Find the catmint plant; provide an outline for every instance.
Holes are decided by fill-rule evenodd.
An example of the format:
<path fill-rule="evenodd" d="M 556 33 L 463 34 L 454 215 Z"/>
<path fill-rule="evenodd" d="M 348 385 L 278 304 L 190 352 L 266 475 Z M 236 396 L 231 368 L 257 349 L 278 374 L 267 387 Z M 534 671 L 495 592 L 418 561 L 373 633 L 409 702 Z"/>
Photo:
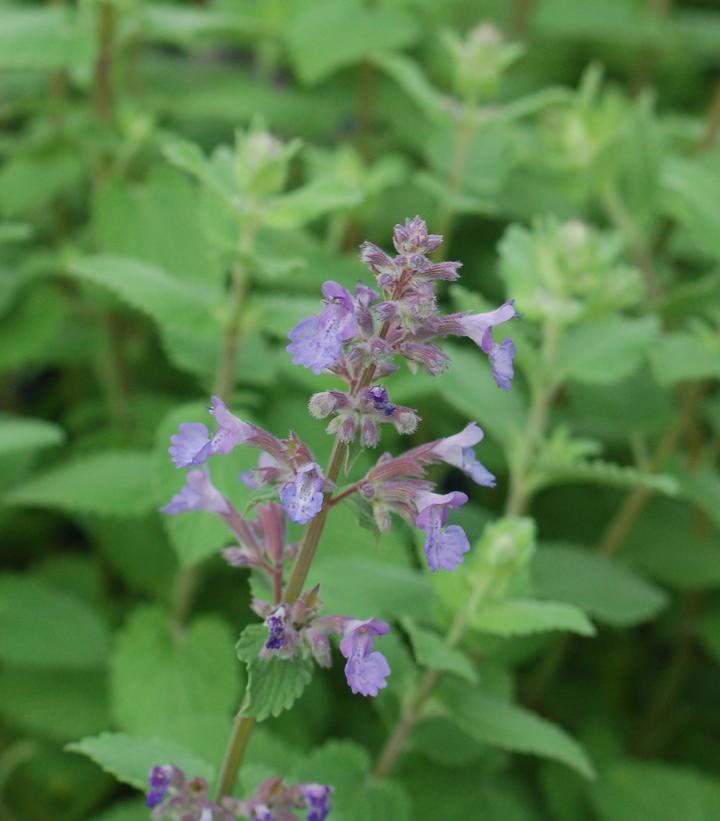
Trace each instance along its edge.
<path fill-rule="evenodd" d="M 466 532 L 450 518 L 469 498 L 463 491 L 440 492 L 427 473 L 432 464 L 445 463 L 461 470 L 479 486 L 494 487 L 494 477 L 474 452 L 484 434 L 474 421 L 457 434 L 414 447 L 396 456 L 384 451 L 365 474 L 343 486 L 350 447 L 377 448 L 383 425 L 391 424 L 401 435 L 416 432 L 420 419 L 416 410 L 394 403 L 386 383 L 404 360 L 410 370 L 439 375 L 452 364 L 437 340 L 450 336 L 469 337 L 489 359 L 496 386 L 509 391 L 513 376 L 514 345 L 509 338 L 496 342 L 493 329 L 518 315 L 511 300 L 489 313 L 440 313 L 436 284 L 458 279 L 461 262 L 430 259 L 442 244 L 442 236 L 430 233 L 419 215 L 393 229 L 394 256 L 369 241 L 362 244 L 360 256 L 374 278 L 374 286 L 359 283 L 353 293 L 335 281 L 324 282 L 322 310 L 301 320 L 289 333 L 292 362 L 316 373 L 332 373 L 345 387 L 312 395 L 308 410 L 315 418 L 329 419 L 326 430 L 336 441 L 328 468 L 320 466 L 308 445 L 291 431 L 285 440 L 233 414 L 221 397 L 213 396 L 210 408 L 214 430 L 201 423 L 183 423 L 172 438 L 169 453 L 177 469 L 188 469 L 185 485 L 162 510 L 171 516 L 198 509 L 220 516 L 238 542 L 222 554 L 232 567 L 248 568 L 267 579 L 270 598 L 254 597 L 251 607 L 265 625 L 249 667 L 309 658 L 322 667 L 331 667 L 334 642 L 345 660 L 344 673 L 352 694 L 374 698 L 387 684 L 392 670 L 382 651 L 382 639 L 392 626 L 368 613 L 324 614 L 320 586 L 304 589 L 328 510 L 351 496 L 369 508 L 380 533 L 389 530 L 393 513 L 423 533 L 426 562 L 430 572 L 453 571 L 471 548 Z M 172 763 L 159 765 L 151 771 L 148 803 L 157 819 L 225 819 L 241 817 L 263 821 L 299 818 L 304 810 L 308 821 L 323 821 L 329 811 L 332 786 L 314 784 L 285 787 L 281 774 L 259 787 L 253 798 L 240 801 L 230 797 L 254 717 L 246 700 L 235 728 L 245 726 L 230 742 L 216 802 L 211 800 L 203 780 L 189 780 Z M 257 467 L 240 475 L 238 480 L 264 494 L 251 515 L 238 509 L 213 483 L 209 465 L 239 446 L 260 450 Z M 302 544 L 289 542 L 287 520 L 307 527 Z"/>

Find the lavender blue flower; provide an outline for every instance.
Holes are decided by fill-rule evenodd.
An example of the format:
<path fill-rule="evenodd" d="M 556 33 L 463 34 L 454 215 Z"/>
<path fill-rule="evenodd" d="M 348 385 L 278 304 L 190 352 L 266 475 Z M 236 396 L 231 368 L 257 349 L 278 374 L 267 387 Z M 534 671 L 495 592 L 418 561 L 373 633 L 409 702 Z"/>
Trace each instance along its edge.
<path fill-rule="evenodd" d="M 417 497 L 418 515 L 416 519 L 416 525 L 427 533 L 427 538 L 424 546 L 429 568 L 433 573 L 442 568 L 452 571 L 464 561 L 463 557 L 470 549 L 469 541 L 463 529 L 456 525 L 445 527 L 450 509 L 459 507 L 467 502 L 468 498 L 466 494 L 459 492 L 452 492 L 447 494 L 423 493 Z"/>
<path fill-rule="evenodd" d="M 347 662 L 345 668 L 346 679 L 353 693 L 368 696 L 376 696 L 380 690 L 387 686 L 386 678 L 391 672 L 388 662 L 381 653 L 373 650 L 375 637 L 387 634 L 390 628 L 388 624 L 378 619 L 360 620 L 350 619 L 345 624 L 340 649 Z"/>
<path fill-rule="evenodd" d="M 230 412 L 221 398 L 213 395 L 210 411 L 217 423 L 217 430 L 210 443 L 212 454 L 226 454 L 239 444 L 249 443 L 255 437 L 259 429 L 255 426 L 241 420 Z"/>
<path fill-rule="evenodd" d="M 149 778 L 150 788 L 148 791 L 146 801 L 148 807 L 153 808 L 162 802 L 173 784 L 179 787 L 184 779 L 180 771 L 172 765 L 157 765 L 151 769 Z"/>
<path fill-rule="evenodd" d="M 332 787 L 315 783 L 302 785 L 302 794 L 305 799 L 309 812 L 307 817 L 307 821 L 325 821 L 329 814 L 330 810 L 330 797 L 333 791 Z"/>
<path fill-rule="evenodd" d="M 179 428 L 179 433 L 172 436 L 169 450 L 172 460 L 177 468 L 197 466 L 205 462 L 212 452 L 208 428 L 203 423 L 182 423 Z"/>
<path fill-rule="evenodd" d="M 349 291 L 334 281 L 325 281 L 322 290 L 327 302 L 321 314 L 308 317 L 300 321 L 289 333 L 291 344 L 286 348 L 292 356 L 293 363 L 309 368 L 316 374 L 335 364 L 341 357 L 343 350 L 343 344 L 357 335 L 359 330 L 353 298 Z"/>
<path fill-rule="evenodd" d="M 512 380 L 514 376 L 514 367 L 513 363 L 516 353 L 515 346 L 511 339 L 506 338 L 498 346 L 493 343 L 490 350 L 486 351 L 489 355 L 492 372 L 493 377 L 499 387 L 506 391 L 511 389 Z"/>
<path fill-rule="evenodd" d="M 305 524 L 320 512 L 324 501 L 323 490 L 325 483 L 318 465 L 313 462 L 298 471 L 293 480 L 288 482 L 281 487 L 280 496 L 281 502 L 289 518 L 299 524 Z"/>
<path fill-rule="evenodd" d="M 199 470 L 190 471 L 186 477 L 186 483 L 182 488 L 161 511 L 168 514 L 174 515 L 185 512 L 202 510 L 223 515 L 229 513 L 231 509 L 227 500 L 213 484 L 206 466 Z"/>
<path fill-rule="evenodd" d="M 460 433 L 439 440 L 432 446 L 431 453 L 441 460 L 462 470 L 479 485 L 490 487 L 494 487 L 496 483 L 495 477 L 476 458 L 474 448 L 484 437 L 483 431 L 475 422 L 471 422 Z"/>
<path fill-rule="evenodd" d="M 264 647 L 269 650 L 277 650 L 283 648 L 285 644 L 285 638 L 287 623 L 285 617 L 285 608 L 281 605 L 265 620 L 269 631 L 269 635 Z"/>
<path fill-rule="evenodd" d="M 387 390 L 384 386 L 376 385 L 368 388 L 367 393 L 368 398 L 373 404 L 376 410 L 382 412 L 387 416 L 392 416 L 396 406 L 389 401 L 389 395 Z"/>
<path fill-rule="evenodd" d="M 493 311 L 477 314 L 462 315 L 457 318 L 462 334 L 472 339 L 490 358 L 493 376 L 498 386 L 505 390 L 509 390 L 514 373 L 513 366 L 513 359 L 515 355 L 515 347 L 511 340 L 506 340 L 499 345 L 495 345 L 492 332 L 494 327 L 518 316 L 514 306 L 514 300 L 509 300 L 497 309 Z"/>

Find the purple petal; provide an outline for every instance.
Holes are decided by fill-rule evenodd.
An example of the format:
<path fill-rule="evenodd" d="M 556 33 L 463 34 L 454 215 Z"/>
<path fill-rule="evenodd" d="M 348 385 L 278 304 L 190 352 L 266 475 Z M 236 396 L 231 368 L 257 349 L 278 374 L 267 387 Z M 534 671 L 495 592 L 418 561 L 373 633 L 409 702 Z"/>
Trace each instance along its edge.
<path fill-rule="evenodd" d="M 463 556 L 471 549 L 467 536 L 462 528 L 456 525 L 451 525 L 444 529 L 433 530 L 429 532 L 425 544 L 425 551 L 428 562 L 428 566 L 431 571 L 436 572 L 442 568 L 452 571 L 464 561 Z"/>
<path fill-rule="evenodd" d="M 390 627 L 386 622 L 378 619 L 359 620 L 353 619 L 348 619 L 343 628 L 343 638 L 340 643 L 340 651 L 346 659 L 360 652 L 367 655 L 372 649 L 375 637 L 388 634 Z"/>
<path fill-rule="evenodd" d="M 377 696 L 379 690 L 387 686 L 386 678 L 390 675 L 390 667 L 386 659 L 381 653 L 376 651 L 365 655 L 358 653 L 349 658 L 345 667 L 345 675 L 352 692 L 366 696 Z"/>
<path fill-rule="evenodd" d="M 199 465 L 206 461 L 211 454 L 210 440 L 208 428 L 203 423 L 182 423 L 179 428 L 179 433 L 172 436 L 169 450 L 172 460 L 177 468 L 181 468 Z"/>
<path fill-rule="evenodd" d="M 282 504 L 289 518 L 299 524 L 305 524 L 320 512 L 324 498 L 323 494 L 324 480 L 314 471 L 308 471 L 297 475 L 293 481 L 285 484 L 281 489 L 280 496 Z"/>
<path fill-rule="evenodd" d="M 488 341 L 486 335 L 492 328 L 517 316 L 514 306 L 514 300 L 509 300 L 501 306 L 493 311 L 470 315 L 466 315 L 459 318 L 460 324 L 465 335 L 472 339 L 477 345 L 487 352 Z"/>
<path fill-rule="evenodd" d="M 516 354 L 516 350 L 514 344 L 511 339 L 507 338 L 499 345 L 494 347 L 490 354 L 490 361 L 492 370 L 492 374 L 498 386 L 505 391 L 510 391 L 512 380 L 514 376 L 514 368 L 513 361 Z"/>
<path fill-rule="evenodd" d="M 202 510 L 215 513 L 224 514 L 230 510 L 227 500 L 213 485 L 208 472 L 206 468 L 201 470 L 191 471 L 186 475 L 186 483 L 182 488 L 161 511 L 171 515 L 198 510 Z"/>

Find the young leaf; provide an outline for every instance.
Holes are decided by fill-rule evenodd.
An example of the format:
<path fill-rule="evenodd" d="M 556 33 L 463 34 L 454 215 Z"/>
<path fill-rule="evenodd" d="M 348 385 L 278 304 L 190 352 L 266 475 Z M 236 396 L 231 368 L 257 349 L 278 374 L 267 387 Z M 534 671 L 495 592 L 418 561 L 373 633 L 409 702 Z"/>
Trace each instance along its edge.
<path fill-rule="evenodd" d="M 524 709 L 478 691 L 456 680 L 452 682 L 446 680 L 441 686 L 444 701 L 450 713 L 465 731 L 480 741 L 484 741 L 507 751 L 530 754 L 559 761 L 590 779 L 594 778 L 593 767 L 582 747 L 561 728 Z"/>
<path fill-rule="evenodd" d="M 667 597 L 663 591 L 650 583 L 616 560 L 598 555 L 586 549 L 545 545 L 536 553 L 532 566 L 532 573 L 536 593 L 541 596 L 567 602 L 580 607 L 596 619 L 617 627 L 630 627 L 653 618 L 667 606 Z"/>
<path fill-rule="evenodd" d="M 470 622 L 472 627 L 477 630 L 503 636 L 527 635 L 539 632 L 558 630 L 568 631 L 591 637 L 596 631 L 592 624 L 581 610 L 573 605 L 556 602 L 527 599 L 510 599 L 505 601 L 485 603 L 473 615 Z"/>
<path fill-rule="evenodd" d="M 159 763 L 172 763 L 181 768 L 188 777 L 200 776 L 212 783 L 214 776 L 213 767 L 181 745 L 156 738 L 135 737 L 121 732 L 108 732 L 86 738 L 65 747 L 68 751 L 84 754 L 93 760 L 104 770 L 120 781 L 143 791 L 148 788 L 148 776 L 151 768 Z"/>
<path fill-rule="evenodd" d="M 96 670 L 105 667 L 109 649 L 109 636 L 107 628 L 91 607 L 81 600 L 64 592 L 60 592 L 34 579 L 7 574 L 0 576 L 0 659 L 7 663 L 27 668 L 54 668 L 66 670 Z"/>
<path fill-rule="evenodd" d="M 243 710 L 244 715 L 253 716 L 259 721 L 275 716 L 290 708 L 299 697 L 312 678 L 313 666 L 312 661 L 299 657 L 288 659 L 273 658 L 261 659 L 259 653 L 267 639 L 267 629 L 262 625 L 249 625 L 243 632 L 237 644 L 237 656 L 247 664 L 249 678 Z"/>
<path fill-rule="evenodd" d="M 478 679 L 477 672 L 469 658 L 459 650 L 447 646 L 442 636 L 433 631 L 425 629 L 419 626 L 409 617 L 404 617 L 400 621 L 409 635 L 417 661 L 421 666 L 453 673 L 472 683 L 477 683 Z"/>
<path fill-rule="evenodd" d="M 197 617 L 181 634 L 173 630 L 169 617 L 159 608 L 144 607 L 135 611 L 119 635 L 111 663 L 111 705 L 117 726 L 132 734 L 173 740 L 212 762 L 221 754 L 230 726 L 231 715 L 238 702 L 238 669 L 234 659 L 232 638 L 226 625 L 215 616 Z"/>
<path fill-rule="evenodd" d="M 12 490 L 3 497 L 3 502 L 8 505 L 52 508 L 71 514 L 91 514 L 103 516 L 131 517 L 145 514 L 154 508 L 149 477 L 151 458 L 148 453 L 131 451 L 109 451 L 80 457 L 71 462 L 54 467 Z"/>
<path fill-rule="evenodd" d="M 715 332 L 704 334 L 680 331 L 675 333 L 665 334 L 658 339 L 650 354 L 650 362 L 655 379 L 663 386 L 668 386 L 678 382 L 702 379 L 720 379 L 720 345 Z"/>

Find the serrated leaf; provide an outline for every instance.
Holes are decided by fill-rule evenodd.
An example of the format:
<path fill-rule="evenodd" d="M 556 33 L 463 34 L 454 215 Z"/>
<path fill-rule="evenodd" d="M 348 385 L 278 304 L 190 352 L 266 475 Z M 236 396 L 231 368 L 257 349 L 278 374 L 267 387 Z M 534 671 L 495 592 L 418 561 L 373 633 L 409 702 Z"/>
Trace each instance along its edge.
<path fill-rule="evenodd" d="M 692 159 L 669 157 L 663 165 L 661 176 L 663 191 L 663 203 L 667 212 L 677 221 L 688 234 L 693 248 L 714 259 L 720 254 L 720 218 L 715 204 L 720 197 L 720 184 L 718 180 L 718 162 L 716 157 L 709 155 Z"/>
<path fill-rule="evenodd" d="M 259 653 L 267 639 L 267 629 L 262 625 L 249 625 L 243 632 L 236 646 L 237 657 L 247 664 L 249 679 L 242 714 L 255 717 L 259 721 L 275 716 L 290 708 L 300 696 L 312 677 L 313 667 L 312 661 L 299 657 L 284 659 L 275 657 L 264 659 L 259 657 Z"/>
<path fill-rule="evenodd" d="M 301 187 L 278 197 L 269 208 L 265 217 L 265 225 L 278 229 L 291 229 L 300 227 L 327 213 L 351 208 L 360 204 L 364 198 L 360 187 L 343 180 L 330 177 L 323 177 L 312 181 Z"/>
<path fill-rule="evenodd" d="M 111 664 L 111 704 L 116 723 L 122 729 L 134 735 L 155 736 L 177 742 L 213 763 L 221 754 L 231 725 L 231 716 L 239 701 L 238 670 L 233 651 L 233 639 L 226 625 L 215 616 L 198 617 L 182 632 L 174 631 L 168 615 L 158 608 L 146 607 L 136 610 L 119 634 Z"/>
<path fill-rule="evenodd" d="M 0 417 L 0 455 L 16 451 L 27 451 L 45 448 L 62 443 L 65 438 L 65 433 L 59 426 L 41 419 Z"/>
<path fill-rule="evenodd" d="M 105 667 L 109 649 L 109 636 L 107 628 L 92 608 L 83 601 L 67 593 L 59 591 L 34 579 L 7 574 L 0 576 L 0 658 L 7 663 L 28 668 L 54 668 L 66 670 L 96 670 Z"/>
<path fill-rule="evenodd" d="M 73 261 L 68 268 L 68 273 L 79 278 L 107 288 L 134 308 L 147 315 L 161 326 L 171 329 L 193 328 L 196 332 L 209 332 L 222 333 L 222 327 L 217 317 L 217 307 L 222 301 L 222 292 L 207 283 L 203 286 L 176 278 L 157 266 L 133 258 L 111 255 L 97 255 Z"/>
<path fill-rule="evenodd" d="M 659 336 L 659 325 L 657 319 L 651 316 L 635 319 L 619 316 L 611 316 L 601 320 L 584 323 L 568 330 L 561 340 L 558 353 L 561 371 L 568 378 L 587 384 L 611 384 L 628 376 L 636 370 Z"/>
<path fill-rule="evenodd" d="M 55 7 L 35 8 L 11 8 L 3 7 L 0 11 L 0 69 L 48 71 L 70 66 L 76 63 L 90 60 L 93 53 L 93 40 L 89 26 L 79 26 L 79 17 L 73 10 Z"/>
<path fill-rule="evenodd" d="M 630 627 L 653 618 L 667 606 L 667 597 L 663 591 L 651 584 L 618 561 L 607 557 L 600 556 L 586 549 L 545 545 L 537 553 L 532 564 L 532 573 L 536 592 L 541 596 L 575 604 L 600 621 L 619 627 Z"/>
<path fill-rule="evenodd" d="M 18 506 L 45 507 L 59 510 L 71 514 L 93 514 L 103 516 L 130 517 L 141 515 L 154 509 L 149 476 L 151 465 L 151 455 L 144 452 L 126 451 L 111 451 L 80 457 L 69 463 L 52 468 L 7 493 L 2 499 L 5 504 Z"/>
<path fill-rule="evenodd" d="M 556 602 L 527 599 L 512 599 L 499 602 L 489 602 L 481 606 L 471 617 L 470 623 L 473 628 L 481 631 L 503 636 L 526 635 L 541 632 L 559 630 L 572 632 L 586 636 L 593 636 L 596 631 L 592 624 L 581 610 L 573 605 Z"/>
<path fill-rule="evenodd" d="M 703 379 L 720 379 L 720 347 L 716 333 L 706 333 L 678 332 L 664 335 L 655 343 L 650 354 L 650 362 L 654 378 L 663 386 L 668 386 L 679 382 Z"/>
<path fill-rule="evenodd" d="M 624 489 L 644 488 L 670 496 L 676 495 L 678 491 L 678 484 L 675 478 L 667 474 L 658 474 L 646 473 L 633 468 L 599 460 L 595 460 L 565 464 L 554 464 L 548 460 L 543 460 L 538 466 L 539 477 L 536 482 L 537 488 L 558 484 L 585 483 L 597 484 Z"/>
<path fill-rule="evenodd" d="M 594 778 L 593 766 L 581 746 L 560 727 L 520 707 L 475 690 L 457 681 L 445 681 L 441 686 L 444 701 L 450 713 L 465 731 L 477 739 L 511 752 L 530 754 L 558 761 L 570 767 L 589 779 Z"/>
<path fill-rule="evenodd" d="M 424 112 L 428 117 L 443 122 L 449 121 L 451 112 L 452 100 L 433 86 L 416 63 L 403 55 L 389 53 L 373 55 L 372 62 L 394 79 L 403 90 Z"/>
<path fill-rule="evenodd" d="M 183 746 L 170 741 L 134 736 L 124 733 L 116 733 L 106 732 L 71 744 L 66 747 L 68 751 L 84 754 L 93 760 L 104 770 L 120 781 L 143 791 L 148 788 L 148 775 L 152 767 L 160 763 L 172 763 L 181 768 L 188 777 L 200 776 L 212 783 L 214 776 L 213 767 Z"/>
<path fill-rule="evenodd" d="M 449 647 L 442 636 L 433 631 L 425 629 L 419 626 L 409 617 L 404 617 L 400 621 L 409 635 L 417 662 L 423 667 L 436 669 L 453 673 L 472 683 L 477 683 L 478 679 L 477 672 L 469 658 L 459 650 Z"/>

